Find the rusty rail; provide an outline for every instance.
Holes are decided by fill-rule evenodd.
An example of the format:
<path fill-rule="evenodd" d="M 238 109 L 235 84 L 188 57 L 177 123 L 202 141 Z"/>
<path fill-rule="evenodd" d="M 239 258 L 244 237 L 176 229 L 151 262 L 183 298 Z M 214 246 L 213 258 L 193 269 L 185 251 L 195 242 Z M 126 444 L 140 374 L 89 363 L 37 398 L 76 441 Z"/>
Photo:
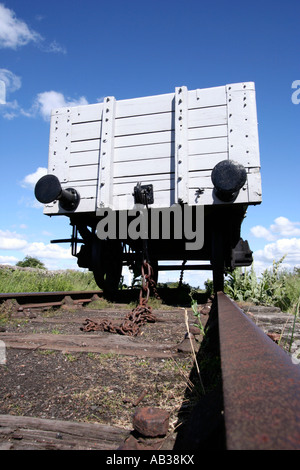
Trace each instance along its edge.
<path fill-rule="evenodd" d="M 62 305 L 65 300 L 69 299 L 75 303 L 80 302 L 88 302 L 92 300 L 93 296 L 102 296 L 102 290 L 92 290 L 90 291 L 72 291 L 50 292 L 34 292 L 12 293 L 0 293 L 0 303 L 4 302 L 8 300 L 16 300 L 18 305 L 19 305 L 20 309 L 27 308 L 37 308 L 45 306 L 58 306 Z"/>
<path fill-rule="evenodd" d="M 275 343 L 243 313 L 241 309 L 222 292 L 218 292 L 218 313 L 220 348 L 222 371 L 225 427 L 227 450 L 300 450 L 300 365 L 293 364 L 289 355 L 279 346 Z"/>

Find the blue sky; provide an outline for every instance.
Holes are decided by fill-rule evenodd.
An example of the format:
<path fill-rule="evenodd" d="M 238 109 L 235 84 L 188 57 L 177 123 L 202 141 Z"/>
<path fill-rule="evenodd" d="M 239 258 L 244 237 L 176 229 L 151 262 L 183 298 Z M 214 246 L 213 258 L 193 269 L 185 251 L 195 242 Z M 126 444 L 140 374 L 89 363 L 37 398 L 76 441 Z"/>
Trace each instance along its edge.
<path fill-rule="evenodd" d="M 110 0 L 54 0 L 50 2 L 37 0 L 0 0 L 0 79 L 6 82 L 6 104 L 0 104 L 0 157 L 1 161 L 0 234 L 0 264 L 14 264 L 29 254 L 40 258 L 49 269 L 74 268 L 78 265 L 66 245 L 49 245 L 50 239 L 70 236 L 69 220 L 63 217 L 47 218 L 34 200 L 33 187 L 38 168 L 47 168 L 49 133 L 49 114 L 51 107 L 83 103 L 94 103 L 109 95 L 115 96 L 117 100 L 173 92 L 176 86 L 186 85 L 189 89 L 204 88 L 245 81 L 254 81 L 256 89 L 263 190 L 263 201 L 260 206 L 250 207 L 242 229 L 242 237 L 248 240 L 254 253 L 255 267 L 259 272 L 286 253 L 285 267 L 300 266 L 299 164 L 300 144 L 300 59 L 299 0 L 273 1 L 265 0 L 246 2 L 235 1 L 167 0 Z M 185 274 L 185 281 L 198 285 L 196 273 Z M 173 278 L 171 273 L 165 273 L 161 279 L 165 280 Z M 210 273 L 201 273 L 206 279 Z"/>

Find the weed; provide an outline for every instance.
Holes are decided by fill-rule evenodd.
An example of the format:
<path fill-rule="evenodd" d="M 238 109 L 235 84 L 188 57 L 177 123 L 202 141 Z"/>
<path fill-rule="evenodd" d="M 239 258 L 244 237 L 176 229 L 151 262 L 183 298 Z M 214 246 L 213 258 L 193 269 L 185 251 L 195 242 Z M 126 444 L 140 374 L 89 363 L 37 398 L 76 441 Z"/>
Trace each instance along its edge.
<path fill-rule="evenodd" d="M 191 307 L 194 315 L 197 319 L 197 322 L 193 325 L 196 326 L 200 329 L 201 334 L 204 336 L 205 334 L 205 330 L 201 320 L 201 315 L 199 311 L 198 310 L 198 304 L 196 299 L 193 299 L 193 289 L 190 293 L 191 301 Z"/>
<path fill-rule="evenodd" d="M 273 261 L 273 265 L 270 270 L 266 269 L 262 274 L 262 276 L 258 279 L 255 273 L 253 264 L 250 270 L 240 268 L 236 268 L 232 273 L 228 274 L 228 277 L 225 282 L 224 290 L 233 300 L 242 301 L 250 301 L 256 304 L 277 306 L 278 307 L 285 311 L 291 306 L 291 287 L 288 287 L 289 282 L 294 278 L 289 279 L 286 273 L 280 270 L 280 266 L 285 258 L 283 257 L 278 261 Z"/>
<path fill-rule="evenodd" d="M 74 361 L 78 360 L 78 357 L 75 356 L 70 353 L 65 353 L 64 355 L 66 360 L 70 362 L 74 362 Z"/>

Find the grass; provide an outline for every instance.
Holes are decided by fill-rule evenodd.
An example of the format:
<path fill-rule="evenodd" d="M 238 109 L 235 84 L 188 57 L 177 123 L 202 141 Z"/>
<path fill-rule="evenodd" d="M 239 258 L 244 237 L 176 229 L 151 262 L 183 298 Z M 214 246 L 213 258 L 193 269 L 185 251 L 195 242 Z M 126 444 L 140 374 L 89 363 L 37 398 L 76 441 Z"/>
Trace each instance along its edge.
<path fill-rule="evenodd" d="M 4 267 L 0 269 L 0 292 L 4 293 L 27 292 L 53 292 L 58 291 L 97 290 L 98 287 L 91 272 L 78 271 L 74 270 L 56 271 L 47 271 L 43 269 L 32 269 L 28 270 L 22 269 L 17 269 L 9 267 Z"/>

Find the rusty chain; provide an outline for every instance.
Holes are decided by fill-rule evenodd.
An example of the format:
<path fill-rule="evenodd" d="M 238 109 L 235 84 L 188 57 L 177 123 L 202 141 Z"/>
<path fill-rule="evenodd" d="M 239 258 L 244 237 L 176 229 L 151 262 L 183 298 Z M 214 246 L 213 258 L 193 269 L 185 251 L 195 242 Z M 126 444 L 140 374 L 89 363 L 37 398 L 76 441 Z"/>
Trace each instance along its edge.
<path fill-rule="evenodd" d="M 142 277 L 142 284 L 139 296 L 139 304 L 129 313 L 128 313 L 123 321 L 120 325 L 115 325 L 112 321 L 104 320 L 99 323 L 89 319 L 86 319 L 81 330 L 86 332 L 93 331 L 104 331 L 117 334 L 132 336 L 137 336 L 140 330 L 141 326 L 148 322 L 154 323 L 156 321 L 156 317 L 152 312 L 152 307 L 148 305 L 150 290 L 154 293 L 155 297 L 159 298 L 157 293 L 155 280 L 153 278 L 153 270 L 150 264 L 145 260 L 144 260 L 141 267 Z"/>

